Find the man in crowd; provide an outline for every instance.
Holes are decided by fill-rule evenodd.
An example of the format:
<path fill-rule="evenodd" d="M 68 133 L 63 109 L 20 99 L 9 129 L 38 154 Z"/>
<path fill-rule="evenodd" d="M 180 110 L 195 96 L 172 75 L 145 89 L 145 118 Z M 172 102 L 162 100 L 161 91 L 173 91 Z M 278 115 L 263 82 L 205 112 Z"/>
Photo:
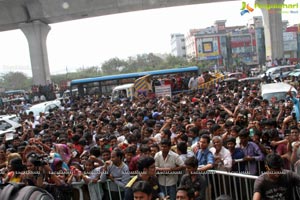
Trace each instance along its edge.
<path fill-rule="evenodd" d="M 158 178 L 161 189 L 165 196 L 169 195 L 171 200 L 175 200 L 176 198 L 176 185 L 178 181 L 178 176 L 179 175 L 175 174 L 184 169 L 184 163 L 178 154 L 172 151 L 171 150 L 171 141 L 168 139 L 162 139 L 161 144 L 161 151 L 157 153 L 156 154 L 154 158 L 155 160 L 156 171 L 158 172 Z"/>
<path fill-rule="evenodd" d="M 288 170 L 283 170 L 283 160 L 279 155 L 275 154 L 269 154 L 266 158 L 265 162 L 266 164 L 267 173 L 260 175 L 256 180 L 254 186 L 254 191 L 253 200 L 274 199 L 292 199 L 293 192 L 293 188 L 296 186 L 300 187 L 300 176 L 293 172 Z"/>

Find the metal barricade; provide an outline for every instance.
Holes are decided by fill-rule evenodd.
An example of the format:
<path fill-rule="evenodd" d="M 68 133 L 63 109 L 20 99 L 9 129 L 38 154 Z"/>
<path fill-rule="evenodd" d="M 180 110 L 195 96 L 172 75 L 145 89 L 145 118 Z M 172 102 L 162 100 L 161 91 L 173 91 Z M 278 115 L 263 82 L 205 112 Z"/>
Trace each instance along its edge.
<path fill-rule="evenodd" d="M 206 175 L 206 179 L 208 180 L 208 184 L 209 188 L 211 188 L 209 192 L 210 192 L 209 196 L 213 199 L 221 195 L 228 195 L 232 197 L 233 199 L 238 200 L 251 199 L 253 194 L 253 187 L 255 179 L 257 179 L 257 176 L 242 174 L 226 172 L 224 171 L 210 170 Z"/>
<path fill-rule="evenodd" d="M 102 183 L 99 181 L 96 183 L 89 183 L 88 186 L 89 195 L 91 200 L 102 200 L 104 195 L 104 192 L 102 187 Z"/>
<path fill-rule="evenodd" d="M 87 184 L 88 188 L 89 196 L 91 200 L 102 200 L 104 196 L 104 193 L 103 186 L 106 186 L 107 190 L 104 191 L 107 192 L 108 192 L 109 199 L 112 200 L 113 200 L 111 193 L 110 186 L 110 180 L 108 180 L 103 183 L 99 181 L 96 183 L 91 183 Z M 82 182 L 73 182 L 72 184 L 73 188 L 79 191 L 79 200 L 84 200 L 84 192 L 82 188 L 86 183 Z M 118 187 L 119 198 L 122 199 L 121 194 L 121 189 Z"/>
<path fill-rule="evenodd" d="M 206 195 L 211 199 L 214 199 L 219 196 L 222 195 L 228 195 L 233 198 L 232 199 L 236 200 L 240 200 L 251 199 L 254 193 L 254 183 L 258 176 L 248 175 L 246 174 L 234 173 L 223 171 L 214 170 L 210 170 L 205 174 L 206 176 L 207 181 L 208 179 L 208 186 L 210 194 Z M 295 200 L 299 199 L 298 191 L 299 189 L 295 187 L 293 190 L 293 198 L 290 200 Z"/>
<path fill-rule="evenodd" d="M 104 191 L 107 192 L 108 192 L 109 198 L 111 200 L 117 200 L 113 198 L 111 192 L 112 192 L 110 188 L 110 184 L 113 182 L 110 180 L 106 180 L 106 182 L 101 184 L 103 185 L 101 186 L 105 187 L 106 185 L 107 189 L 107 190 Z M 118 195 L 120 200 L 122 199 L 122 192 L 124 192 L 124 190 L 122 190 L 117 184 L 118 191 Z"/>
<path fill-rule="evenodd" d="M 84 197 L 82 187 L 85 183 L 82 181 L 80 182 L 72 182 L 72 184 L 73 188 L 79 191 L 79 200 L 84 200 Z"/>
<path fill-rule="evenodd" d="M 208 200 L 214 199 L 221 195 L 229 195 L 232 199 L 239 200 L 252 199 L 253 194 L 254 190 L 254 183 L 258 176 L 255 176 L 244 173 L 237 173 L 222 171 L 214 170 L 210 170 L 203 174 L 206 178 L 208 185 L 207 193 L 206 195 Z M 88 186 L 89 195 L 91 200 L 102 200 L 105 192 L 107 192 L 106 196 L 111 200 L 115 200 L 117 199 L 112 197 L 110 186 L 111 182 L 109 179 L 104 182 L 90 183 Z M 79 199 L 84 200 L 84 196 L 82 186 L 86 183 L 82 182 L 73 182 L 72 184 L 73 188 L 79 190 Z M 295 188 L 293 192 L 293 200 L 297 200 L 299 197 L 297 193 L 297 188 Z M 122 199 L 122 193 L 124 190 L 117 186 L 118 190 L 118 195 L 119 199 Z"/>

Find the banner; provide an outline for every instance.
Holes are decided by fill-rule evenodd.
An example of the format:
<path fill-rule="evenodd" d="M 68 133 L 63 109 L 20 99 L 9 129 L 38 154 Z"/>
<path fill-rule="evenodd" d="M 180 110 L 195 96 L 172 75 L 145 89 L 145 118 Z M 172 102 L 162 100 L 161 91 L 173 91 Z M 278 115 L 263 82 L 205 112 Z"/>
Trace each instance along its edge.
<path fill-rule="evenodd" d="M 170 96 L 170 98 L 172 94 L 171 91 L 171 86 L 169 85 L 164 85 L 162 86 L 155 86 L 155 94 L 157 97 L 164 96 Z"/>

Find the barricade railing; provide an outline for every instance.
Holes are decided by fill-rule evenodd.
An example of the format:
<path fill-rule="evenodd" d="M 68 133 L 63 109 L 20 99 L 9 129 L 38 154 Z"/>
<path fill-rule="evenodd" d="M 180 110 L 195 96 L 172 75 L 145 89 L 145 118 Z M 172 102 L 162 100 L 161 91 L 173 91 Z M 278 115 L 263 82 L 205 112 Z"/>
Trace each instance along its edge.
<path fill-rule="evenodd" d="M 232 199 L 239 200 L 252 199 L 253 194 L 254 190 L 254 183 L 258 176 L 250 175 L 249 173 L 245 172 L 236 173 L 216 170 L 209 170 L 203 174 L 207 181 L 208 186 L 206 192 L 207 200 L 215 199 L 217 197 L 221 195 L 229 195 Z M 84 192 L 89 192 L 90 200 L 102 200 L 105 192 L 107 192 L 106 196 L 108 196 L 110 200 L 118 200 L 112 197 L 110 186 L 111 181 L 109 180 L 104 182 L 88 183 L 88 191 L 83 191 L 82 186 L 86 184 L 83 182 L 73 182 L 72 184 L 73 188 L 79 191 L 79 200 L 84 200 Z M 293 192 L 293 198 L 290 200 L 295 200 L 300 199 L 297 192 L 296 187 Z M 119 199 L 122 199 L 122 193 L 125 191 L 118 186 L 117 185 L 118 191 L 117 190 Z"/>
<path fill-rule="evenodd" d="M 205 175 L 208 185 L 208 190 L 206 191 L 210 193 L 206 196 L 208 196 L 213 199 L 221 195 L 228 195 L 232 197 L 233 199 L 238 200 L 251 199 L 253 194 L 253 187 L 255 179 L 257 179 L 257 176 L 250 175 L 246 174 L 233 173 L 224 171 L 212 170 L 210 170 L 205 173 Z"/>
<path fill-rule="evenodd" d="M 216 73 L 215 76 L 215 78 L 214 78 L 209 81 L 198 85 L 198 89 L 206 89 L 216 85 L 216 83 L 218 83 L 225 79 L 225 76 L 224 75 L 220 73 Z"/>
<path fill-rule="evenodd" d="M 214 170 L 210 170 L 205 173 L 205 174 L 208 184 L 208 192 L 211 194 L 208 194 L 209 198 L 206 199 L 214 199 L 219 196 L 222 195 L 229 195 L 232 199 L 239 200 L 252 199 L 252 197 L 254 193 L 254 183 L 258 176 L 256 176 L 245 174 L 228 172 L 224 171 Z M 293 195 L 291 200 L 296 200 L 300 199 L 299 192 L 299 188 L 294 187 L 293 190 Z"/>
<path fill-rule="evenodd" d="M 105 187 L 108 189 L 104 191 L 109 193 L 107 194 L 110 200 L 117 200 L 112 197 L 111 192 L 110 183 L 113 181 L 109 180 L 107 180 L 104 182 L 99 181 L 95 183 L 89 183 L 88 185 L 87 183 L 89 196 L 91 200 L 102 200 L 104 196 L 104 192 L 103 187 Z M 85 185 L 84 181 L 79 181 L 81 182 L 72 182 L 72 184 L 73 188 L 79 191 L 79 200 L 85 200 L 84 197 L 84 192 L 88 192 L 87 191 L 83 191 L 82 187 Z M 118 192 L 119 199 L 122 199 L 122 192 L 124 192 L 124 190 L 122 190 L 117 184 Z"/>
<path fill-rule="evenodd" d="M 82 187 L 85 183 L 82 181 L 80 182 L 72 182 L 73 189 L 77 190 L 79 193 L 79 200 L 84 200 L 83 190 Z"/>

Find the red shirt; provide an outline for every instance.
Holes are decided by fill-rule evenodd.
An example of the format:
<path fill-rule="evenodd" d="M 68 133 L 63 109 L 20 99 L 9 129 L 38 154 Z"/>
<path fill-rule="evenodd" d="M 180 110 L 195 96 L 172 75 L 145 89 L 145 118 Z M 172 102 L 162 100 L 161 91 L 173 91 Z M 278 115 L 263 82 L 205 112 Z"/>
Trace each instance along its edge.
<path fill-rule="evenodd" d="M 129 164 L 129 171 L 137 171 L 138 170 L 137 165 L 137 163 L 140 157 L 140 155 L 136 155 L 136 156 L 132 158 Z"/>

